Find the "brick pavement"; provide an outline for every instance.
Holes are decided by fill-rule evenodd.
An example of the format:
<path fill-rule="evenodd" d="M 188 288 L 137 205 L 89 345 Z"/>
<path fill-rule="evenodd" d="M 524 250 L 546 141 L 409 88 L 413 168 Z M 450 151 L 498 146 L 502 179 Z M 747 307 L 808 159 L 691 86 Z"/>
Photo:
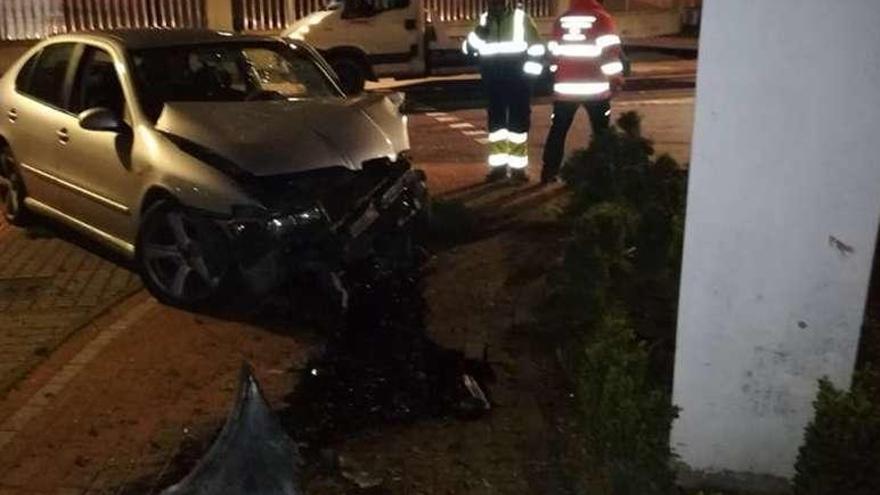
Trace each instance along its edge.
<path fill-rule="evenodd" d="M 131 294 L 141 286 L 138 277 L 127 268 L 100 256 L 66 239 L 62 239 L 38 224 L 29 230 L 7 225 L 0 220 L 0 396 L 81 326 L 124 297 Z"/>

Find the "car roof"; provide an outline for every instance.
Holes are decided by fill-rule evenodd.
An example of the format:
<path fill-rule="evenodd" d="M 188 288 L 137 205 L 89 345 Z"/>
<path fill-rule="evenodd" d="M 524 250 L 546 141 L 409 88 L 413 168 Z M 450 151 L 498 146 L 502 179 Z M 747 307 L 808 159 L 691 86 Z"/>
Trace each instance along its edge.
<path fill-rule="evenodd" d="M 278 39 L 269 36 L 249 35 L 244 35 L 231 32 L 203 29 L 167 29 L 154 28 L 150 29 L 127 29 L 88 31 L 79 32 L 51 37 L 49 41 L 55 42 L 68 41 L 81 41 L 85 39 L 100 40 L 115 42 L 129 49 L 140 49 L 202 44 L 249 41 L 274 41 Z"/>

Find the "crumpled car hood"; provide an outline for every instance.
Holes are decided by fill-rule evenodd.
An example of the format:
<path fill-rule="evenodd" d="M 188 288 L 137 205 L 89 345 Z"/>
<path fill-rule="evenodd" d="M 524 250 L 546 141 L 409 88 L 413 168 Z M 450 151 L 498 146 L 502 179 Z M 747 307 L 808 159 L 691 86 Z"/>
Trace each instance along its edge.
<path fill-rule="evenodd" d="M 409 148 L 406 120 L 392 102 L 383 96 L 373 94 L 351 99 L 334 98 L 303 100 L 281 100 L 242 102 L 179 102 L 167 103 L 156 125 L 157 130 L 196 144 L 230 161 L 245 172 L 258 176 L 270 176 L 340 166 L 355 170 L 361 169 L 363 161 L 396 156 Z"/>

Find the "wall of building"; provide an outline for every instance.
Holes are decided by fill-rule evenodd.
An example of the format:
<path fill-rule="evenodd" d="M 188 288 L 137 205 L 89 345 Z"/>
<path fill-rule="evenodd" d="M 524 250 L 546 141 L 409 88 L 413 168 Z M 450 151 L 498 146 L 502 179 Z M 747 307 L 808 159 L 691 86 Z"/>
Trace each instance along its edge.
<path fill-rule="evenodd" d="M 0 44 L 0 74 L 3 74 L 8 68 L 14 62 L 29 48 L 36 42 L 33 41 L 2 41 Z"/>
<path fill-rule="evenodd" d="M 233 19 L 232 0 L 205 0 L 205 9 L 207 26 L 213 29 L 229 30 L 233 29 Z"/>
<path fill-rule="evenodd" d="M 683 409 L 673 428 L 672 445 L 689 467 L 705 473 L 729 472 L 789 477 L 811 412 L 819 377 L 827 375 L 839 386 L 848 387 L 853 371 L 880 212 L 880 141 L 876 138 L 880 117 L 880 1 L 866 0 L 831 2 L 827 0 L 710 0 L 704 1 L 680 306 L 673 401 Z"/>

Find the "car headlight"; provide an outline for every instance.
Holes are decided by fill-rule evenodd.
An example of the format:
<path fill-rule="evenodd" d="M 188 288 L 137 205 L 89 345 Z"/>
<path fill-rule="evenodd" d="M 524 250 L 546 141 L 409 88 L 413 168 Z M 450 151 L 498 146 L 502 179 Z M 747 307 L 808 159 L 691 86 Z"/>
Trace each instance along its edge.
<path fill-rule="evenodd" d="M 282 236 L 295 231 L 306 229 L 325 223 L 328 218 L 323 208 L 319 205 L 315 205 L 308 208 L 297 211 L 292 213 L 274 216 L 267 221 L 266 227 L 269 232 L 276 236 Z"/>
<path fill-rule="evenodd" d="M 315 205 L 289 213 L 283 213 L 271 212 L 263 208 L 249 205 L 237 205 L 232 207 L 233 218 L 229 223 L 230 231 L 236 235 L 243 235 L 249 232 L 255 234 L 262 231 L 276 237 L 284 236 L 295 231 L 304 230 L 325 223 L 329 217 L 320 205 Z"/>

